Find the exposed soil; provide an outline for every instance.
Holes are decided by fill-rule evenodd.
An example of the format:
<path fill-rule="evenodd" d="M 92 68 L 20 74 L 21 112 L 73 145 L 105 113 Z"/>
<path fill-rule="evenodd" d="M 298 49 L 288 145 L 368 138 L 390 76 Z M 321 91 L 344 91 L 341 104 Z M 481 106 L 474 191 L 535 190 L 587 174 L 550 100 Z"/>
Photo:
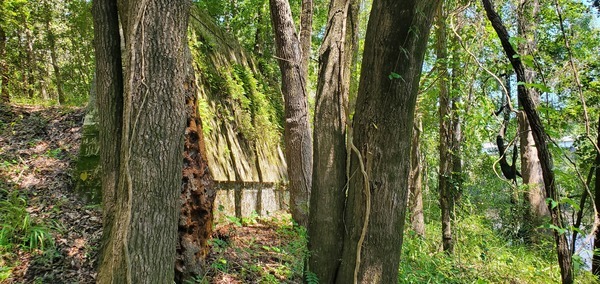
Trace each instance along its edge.
<path fill-rule="evenodd" d="M 51 234 L 54 242 L 43 249 L 29 250 L 20 245 L 11 252 L 3 253 L 0 249 L 0 267 L 12 267 L 8 278 L 0 283 L 95 283 L 98 248 L 101 232 L 101 211 L 99 205 L 89 205 L 81 194 L 74 192 L 72 173 L 77 159 L 85 110 L 81 108 L 50 108 L 0 105 L 0 190 L 0 201 L 7 198 L 7 194 L 16 191 L 27 200 L 27 211 L 34 223 L 45 226 Z M 199 283 L 292 283 L 301 281 L 302 255 L 307 247 L 298 230 L 292 226 L 287 215 L 278 218 L 234 220 L 230 223 L 218 225 L 211 241 L 212 247 L 207 259 L 205 273 L 197 279 Z"/>

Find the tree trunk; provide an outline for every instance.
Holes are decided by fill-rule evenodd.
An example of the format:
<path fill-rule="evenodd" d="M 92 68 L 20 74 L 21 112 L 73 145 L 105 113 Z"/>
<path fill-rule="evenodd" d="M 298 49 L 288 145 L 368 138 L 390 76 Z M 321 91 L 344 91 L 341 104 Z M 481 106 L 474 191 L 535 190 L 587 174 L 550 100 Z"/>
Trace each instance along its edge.
<path fill-rule="evenodd" d="M 187 120 L 185 132 L 182 189 L 180 199 L 182 205 L 179 220 L 179 240 L 177 246 L 177 254 L 175 266 L 175 277 L 176 283 L 181 283 L 203 274 L 203 262 L 209 251 L 208 240 L 211 235 L 213 223 L 213 206 L 216 193 L 213 186 L 213 179 L 208 167 L 201 120 L 198 111 L 197 88 L 192 59 L 189 48 L 185 46 L 186 61 L 185 104 L 185 109 Z"/>
<path fill-rule="evenodd" d="M 518 100 L 523 109 L 526 114 L 538 152 L 538 156 L 542 168 L 542 172 L 546 193 L 546 197 L 558 202 L 559 196 L 555 182 L 552 159 L 546 143 L 546 134 L 538 114 L 535 108 L 535 104 L 528 92 L 528 89 L 522 84 L 518 84 Z M 510 43 L 509 39 L 510 37 L 499 16 L 494 10 L 490 0 L 482 0 L 488 17 L 500 40 L 503 48 L 516 73 L 518 82 L 526 82 L 525 70 L 520 58 Z M 573 283 L 573 277 L 572 260 L 567 241 L 566 235 L 554 230 L 554 236 L 557 248 L 558 261 L 561 272 L 562 283 Z M 564 224 L 560 206 L 555 206 L 553 209 L 549 203 L 549 208 L 552 224 L 558 228 L 564 228 Z"/>
<path fill-rule="evenodd" d="M 122 64 L 120 44 L 118 11 L 115 0 L 100 0 L 92 2 L 92 11 L 94 23 L 94 34 L 96 77 L 96 101 L 98 110 L 99 130 L 100 159 L 102 176 L 103 232 L 100 248 L 100 255 L 98 263 L 99 267 L 109 267 L 115 260 L 120 252 L 112 250 L 114 240 L 110 237 L 120 228 L 114 228 L 116 209 L 116 190 L 119 183 L 119 173 L 122 129 L 123 113 L 123 87 Z M 110 269 L 99 269 L 98 279 L 110 279 Z"/>
<path fill-rule="evenodd" d="M 537 151 L 531 130 L 525 113 L 521 111 L 518 113 L 521 163 L 521 172 L 524 184 L 527 185 L 527 191 L 524 195 L 526 202 L 526 208 L 524 218 L 526 237 L 531 239 L 533 230 L 543 224 L 543 218 L 550 215 L 545 199 L 546 194 L 544 189 L 542 171 Z M 520 0 L 517 11 L 518 32 L 519 36 L 526 39 L 526 42 L 521 42 L 518 47 L 520 51 L 520 56 L 530 56 L 534 53 L 536 48 L 535 27 L 537 15 L 539 12 L 539 4 L 537 0 Z M 525 77 L 526 83 L 535 83 L 535 71 L 530 67 L 524 66 Z M 529 87 L 529 93 L 535 105 L 539 104 L 540 96 L 536 89 Z"/>
<path fill-rule="evenodd" d="M 116 187 L 108 190 L 115 193 L 113 200 L 104 200 L 104 209 L 111 214 L 112 228 L 103 234 L 110 240 L 110 246 L 103 246 L 103 260 L 99 265 L 98 283 L 172 283 L 174 278 L 177 236 L 177 224 L 181 206 L 180 202 L 183 142 L 185 119 L 184 103 L 186 75 L 186 33 L 189 1 L 153 1 L 148 3 L 124 0 L 119 2 L 119 17 L 124 28 L 125 50 L 126 57 L 123 70 L 123 101 L 121 143 L 118 169 L 105 169 L 110 172 L 119 172 Z M 114 2 L 93 3 L 97 6 L 111 5 L 110 12 L 115 13 Z M 105 85 L 106 75 L 98 72 L 99 86 Z M 97 93 L 98 97 L 106 95 L 106 91 L 100 87 Z M 113 39 L 116 26 L 111 26 L 109 38 Z M 97 17 L 116 17 L 116 14 L 103 15 Z M 97 25 L 96 29 L 105 30 L 106 26 Z M 96 9 L 99 14 L 108 10 Z M 103 35 L 104 31 L 98 31 L 96 35 Z M 109 112 L 101 108 L 98 112 Z"/>
<path fill-rule="evenodd" d="M 58 97 L 57 100 L 59 104 L 63 104 L 66 99 L 63 91 L 62 84 L 62 80 L 60 70 L 58 63 L 56 48 L 56 42 L 55 35 L 52 29 L 51 23 L 52 19 L 51 9 L 50 5 L 47 0 L 45 0 L 44 3 L 46 13 L 45 18 L 46 16 L 45 23 L 51 60 L 51 64 L 53 68 Z"/>
<path fill-rule="evenodd" d="M 594 200 L 595 208 L 600 208 L 600 152 L 596 153 L 595 170 L 595 195 Z M 592 271 L 595 276 L 600 276 L 600 255 L 594 253 L 592 261 Z M 596 228 L 594 240 L 594 250 L 600 249 L 600 228 Z M 597 145 L 600 145 L 600 117 L 599 119 L 598 128 L 598 132 Z M 600 212 L 596 212 L 595 220 L 600 219 Z"/>
<path fill-rule="evenodd" d="M 456 36 L 454 36 L 452 46 L 452 59 L 451 66 L 452 70 L 451 85 L 449 96 L 451 103 L 450 129 L 451 133 L 450 156 L 452 160 L 451 163 L 451 181 L 452 185 L 451 190 L 452 201 L 455 205 L 459 203 L 462 195 L 463 171 L 462 154 L 461 148 L 462 140 L 462 131 L 460 115 L 460 107 L 462 100 L 462 95 L 460 83 L 462 79 L 464 68 L 461 66 L 460 45 Z"/>
<path fill-rule="evenodd" d="M 411 169 L 409 175 L 409 197 L 408 201 L 410 213 L 411 226 L 415 233 L 421 237 L 425 237 L 425 229 L 423 209 L 422 176 L 423 172 L 422 169 L 420 147 L 420 135 L 422 131 L 422 125 L 421 118 L 417 115 L 414 127 L 413 128 L 413 134 L 411 145 Z"/>
<path fill-rule="evenodd" d="M 452 225 L 454 205 L 452 178 L 452 155 L 451 151 L 452 139 L 451 102 L 449 94 L 449 87 L 450 77 L 448 73 L 448 67 L 447 36 L 446 15 L 443 3 L 437 16 L 436 43 L 437 66 L 440 78 L 438 82 L 439 90 L 439 161 L 438 183 L 440 196 L 440 205 L 442 216 L 442 238 L 443 250 L 449 254 L 453 253 L 454 243 L 452 233 Z"/>
<path fill-rule="evenodd" d="M 289 4 L 287 0 L 270 0 L 271 18 L 275 34 L 276 50 L 282 77 L 282 90 L 285 102 L 285 127 L 284 131 L 285 151 L 289 182 L 288 187 L 290 194 L 290 209 L 293 219 L 302 226 L 306 226 L 308 222 L 309 200 L 312 178 L 312 140 L 310 126 L 308 120 L 308 114 L 306 80 L 302 73 L 302 50 L 294 26 Z"/>
<path fill-rule="evenodd" d="M 358 0 L 333 0 L 330 5 L 326 33 L 319 54 L 320 61 L 315 110 L 314 137 L 314 154 L 313 177 L 308 230 L 309 238 L 309 270 L 315 273 L 322 283 L 334 283 L 340 261 L 344 232 L 343 216 L 347 178 L 346 167 L 347 152 L 346 147 L 346 124 L 351 71 L 352 57 L 357 46 L 358 26 Z"/>
<path fill-rule="evenodd" d="M 313 0 L 302 0 L 301 8 L 300 23 L 300 35 L 299 39 L 301 47 L 302 53 L 301 65 L 302 75 L 308 83 L 308 70 L 310 61 L 311 47 L 311 43 L 313 15 Z"/>
<path fill-rule="evenodd" d="M 406 207 L 410 161 L 411 139 L 415 106 L 423 60 L 431 26 L 431 21 L 440 1 L 434 0 L 422 1 L 374 0 L 366 35 L 363 65 L 370 67 L 362 69 L 356 108 L 353 125 L 352 154 L 350 163 L 348 196 L 345 220 L 346 232 L 341 265 L 336 279 L 336 283 L 396 283 L 400 258 Z"/>
<path fill-rule="evenodd" d="M 26 48 L 25 46 L 27 64 L 24 67 L 25 69 L 23 74 L 26 74 L 26 80 L 23 81 L 26 85 L 25 88 L 27 91 L 28 98 L 33 99 L 35 94 L 35 88 L 34 90 L 35 82 L 35 70 L 37 65 L 35 56 L 34 51 L 34 41 L 32 33 L 27 24 L 26 19 L 23 19 L 24 26 L 25 32 Z"/>
<path fill-rule="evenodd" d="M 4 30 L 0 24 L 0 59 L 0 75 L 0 103 L 10 103 L 10 97 L 8 91 L 8 74 L 7 65 L 5 57 L 6 49 L 6 34 Z M 0 6 L 3 6 L 3 1 L 0 1 Z"/>

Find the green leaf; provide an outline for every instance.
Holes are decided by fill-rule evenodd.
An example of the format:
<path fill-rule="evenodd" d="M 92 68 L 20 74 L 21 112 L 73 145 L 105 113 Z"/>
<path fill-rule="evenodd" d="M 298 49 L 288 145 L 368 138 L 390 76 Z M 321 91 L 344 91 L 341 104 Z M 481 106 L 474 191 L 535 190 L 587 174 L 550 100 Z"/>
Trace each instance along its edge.
<path fill-rule="evenodd" d="M 561 199 L 560 203 L 567 204 L 571 205 L 575 210 L 579 211 L 580 209 L 579 205 L 573 200 L 567 197 L 566 197 L 562 199 Z"/>
<path fill-rule="evenodd" d="M 394 79 L 398 79 L 402 77 L 397 73 L 393 72 L 392 71 L 388 77 L 390 80 Z"/>
<path fill-rule="evenodd" d="M 566 229 L 558 227 L 554 225 L 550 224 L 549 227 L 551 229 L 555 230 L 561 235 L 565 233 L 566 231 Z"/>

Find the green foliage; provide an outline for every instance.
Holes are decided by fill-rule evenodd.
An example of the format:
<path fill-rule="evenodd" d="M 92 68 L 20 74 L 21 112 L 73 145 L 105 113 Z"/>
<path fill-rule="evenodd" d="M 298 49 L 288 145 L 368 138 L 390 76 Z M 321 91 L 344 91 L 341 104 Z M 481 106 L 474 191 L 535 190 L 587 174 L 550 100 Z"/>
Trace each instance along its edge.
<path fill-rule="evenodd" d="M 535 247 L 530 247 L 516 243 L 500 235 L 493 229 L 493 225 L 487 217 L 473 214 L 466 217 L 455 224 L 457 239 L 454 256 L 449 256 L 445 253 L 440 251 L 441 244 L 440 239 L 433 235 L 425 239 L 415 236 L 408 235 L 404 240 L 399 278 L 399 283 L 554 283 L 560 279 L 558 268 L 554 263 L 555 259 L 551 242 Z M 426 227 L 427 232 L 441 232 L 441 222 L 432 220 Z"/>
<path fill-rule="evenodd" d="M 10 251 L 18 246 L 27 250 L 43 249 L 49 245 L 53 246 L 53 240 L 47 227 L 35 221 L 31 215 L 27 211 L 27 203 L 25 197 L 20 195 L 18 191 L 8 192 L 2 189 L 0 196 L 4 197 L 0 202 L 0 253 Z"/>
<path fill-rule="evenodd" d="M 9 79 L 7 84 L 1 87 L 3 91 L 8 90 L 11 102 L 21 104 L 50 105 L 60 104 L 73 105 L 82 105 L 86 103 L 94 66 L 93 47 L 93 35 L 91 9 L 91 1 L 82 0 L 66 1 L 52 0 L 38 1 L 6 0 L 1 2 L 2 19 L 0 19 L 0 26 L 7 34 L 5 52 L 0 60 L 3 65 L 2 75 Z M 59 99 L 59 90 L 63 91 L 64 97 Z"/>

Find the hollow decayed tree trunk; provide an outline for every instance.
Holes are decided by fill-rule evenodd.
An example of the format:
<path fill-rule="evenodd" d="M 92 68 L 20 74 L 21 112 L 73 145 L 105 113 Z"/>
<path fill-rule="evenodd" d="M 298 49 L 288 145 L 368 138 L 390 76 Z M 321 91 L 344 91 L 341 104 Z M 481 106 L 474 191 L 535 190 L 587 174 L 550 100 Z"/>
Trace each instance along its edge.
<path fill-rule="evenodd" d="M 439 89 L 439 161 L 438 183 L 440 196 L 440 207 L 442 214 L 442 238 L 443 250 L 449 253 L 453 253 L 454 243 L 452 233 L 452 214 L 454 210 L 454 205 L 452 177 L 452 154 L 450 150 L 452 142 L 451 102 L 448 88 L 450 80 L 448 72 L 448 61 L 449 61 L 447 49 L 446 16 L 442 7 L 437 16 L 436 41 L 436 46 L 437 64 L 440 74 L 440 79 L 438 83 Z"/>
<path fill-rule="evenodd" d="M 290 194 L 290 209 L 293 219 L 302 226 L 306 226 L 308 222 L 309 199 L 312 180 L 312 140 L 308 114 L 306 80 L 302 73 L 302 53 L 300 43 L 296 33 L 288 0 L 270 0 L 271 17 L 275 34 L 276 50 L 282 77 L 282 91 L 285 102 L 285 127 L 284 131 L 285 149 L 289 183 L 288 187 Z"/>
<path fill-rule="evenodd" d="M 121 135 L 111 137 L 120 141 L 121 146 L 118 152 L 118 170 L 114 168 L 104 169 L 110 173 L 118 172 L 117 184 L 105 184 L 105 188 L 104 211 L 110 228 L 103 237 L 110 240 L 108 245 L 103 244 L 103 259 L 99 266 L 98 283 L 171 283 L 174 278 L 178 219 L 180 211 L 180 202 L 183 142 L 185 119 L 184 99 L 186 36 L 187 20 L 190 2 L 186 1 L 119 1 L 119 16 L 124 31 L 126 59 L 123 70 L 123 103 Z M 108 40 L 99 38 L 105 35 L 112 40 L 118 32 L 115 17 L 114 1 L 95 1 L 96 30 L 96 43 Z M 107 95 L 120 96 L 117 92 L 106 92 L 106 81 L 119 77 L 107 77 L 103 70 L 98 70 L 98 100 L 106 100 Z M 98 63 L 116 66 L 117 53 L 111 53 L 110 57 L 99 56 Z M 107 23 L 98 20 L 105 17 L 111 19 L 109 27 L 100 25 Z M 110 6 L 109 11 L 102 9 L 105 5 Z M 101 127 L 116 127 L 104 125 L 101 117 Z M 109 112 L 104 108 L 100 108 L 99 112 Z"/>
<path fill-rule="evenodd" d="M 595 195 L 594 200 L 595 208 L 600 208 L 600 152 L 596 153 L 595 170 Z M 594 254 L 592 261 L 592 271 L 595 276 L 600 276 L 600 255 Z M 594 250 L 600 249 L 600 228 L 597 228 L 595 233 L 594 244 Z M 600 145 L 600 119 L 599 117 L 598 126 L 598 132 L 597 145 Z M 600 219 L 600 212 L 596 212 L 596 219 Z"/>
<path fill-rule="evenodd" d="M 524 112 L 518 112 L 521 164 L 521 171 L 523 182 L 528 188 L 524 196 L 527 203 L 524 218 L 525 229 L 528 238 L 532 236 L 533 230 L 543 224 L 543 218 L 550 215 L 545 199 L 546 194 L 544 189 L 542 171 L 532 132 Z M 537 0 L 520 0 L 517 11 L 518 29 L 519 36 L 527 40 L 519 44 L 519 49 L 521 56 L 532 55 L 535 51 L 536 45 L 534 32 L 537 15 L 539 11 L 539 4 Z M 535 79 L 535 71 L 530 67 L 525 67 L 525 75 L 526 83 L 534 83 Z M 529 93 L 533 101 L 537 105 L 541 97 L 535 88 L 529 88 Z"/>
<path fill-rule="evenodd" d="M 546 134 L 540 118 L 535 108 L 535 104 L 529 94 L 527 88 L 522 84 L 518 84 L 518 99 L 520 104 L 525 112 L 533 135 L 534 141 L 538 151 L 538 155 L 542 169 L 543 178 L 547 197 L 558 202 L 559 194 L 556 187 L 554 173 L 552 169 L 552 159 L 546 143 Z M 510 43 L 509 39 L 510 37 L 499 15 L 495 12 L 490 0 L 482 0 L 487 16 L 496 32 L 501 42 L 502 46 L 516 73 L 518 82 L 526 82 L 525 70 L 520 58 Z M 562 283 L 573 283 L 573 277 L 572 260 L 566 236 L 555 230 L 553 231 L 557 249 L 558 261 L 561 272 Z M 564 224 L 560 206 L 556 206 L 552 209 L 549 204 L 552 225 L 563 229 Z"/>
<path fill-rule="evenodd" d="M 422 131 L 422 123 L 420 117 L 416 117 L 415 125 L 413 128 L 413 134 L 411 145 L 411 169 L 409 175 L 409 195 L 408 204 L 410 212 L 411 227 L 417 235 L 424 237 L 425 235 L 424 212 L 423 212 L 422 171 L 420 141 L 420 135 Z"/>
<path fill-rule="evenodd" d="M 351 72 L 352 57 L 357 46 L 358 24 L 358 0 L 333 0 L 330 5 L 326 32 L 320 51 L 319 80 L 317 86 L 314 131 L 314 153 L 313 178 L 308 229 L 310 254 L 309 259 L 309 270 L 317 275 L 321 283 L 333 283 L 339 266 L 344 234 L 343 215 L 345 201 L 346 183 L 346 161 L 347 157 L 346 144 L 346 123 Z"/>
<path fill-rule="evenodd" d="M 345 221 L 346 231 L 341 265 L 336 279 L 336 283 L 396 283 L 405 217 L 408 186 L 408 174 L 410 167 L 410 149 L 414 112 L 422 65 L 431 26 L 431 20 L 440 0 L 420 1 L 374 0 L 367 31 L 361 76 L 353 127 L 352 151 L 350 165 L 350 176 Z"/>
<path fill-rule="evenodd" d="M 207 242 L 211 235 L 213 223 L 213 206 L 216 193 L 213 186 L 213 179 L 209 170 L 206 154 L 201 119 L 198 113 L 197 90 L 191 53 L 186 45 L 187 73 L 185 85 L 185 110 L 187 119 L 185 133 L 182 188 L 180 199 L 182 205 L 179 220 L 179 238 L 177 246 L 177 254 L 175 266 L 175 277 L 176 283 L 182 283 L 197 276 L 202 275 L 203 261 L 208 253 L 208 246 Z"/>

